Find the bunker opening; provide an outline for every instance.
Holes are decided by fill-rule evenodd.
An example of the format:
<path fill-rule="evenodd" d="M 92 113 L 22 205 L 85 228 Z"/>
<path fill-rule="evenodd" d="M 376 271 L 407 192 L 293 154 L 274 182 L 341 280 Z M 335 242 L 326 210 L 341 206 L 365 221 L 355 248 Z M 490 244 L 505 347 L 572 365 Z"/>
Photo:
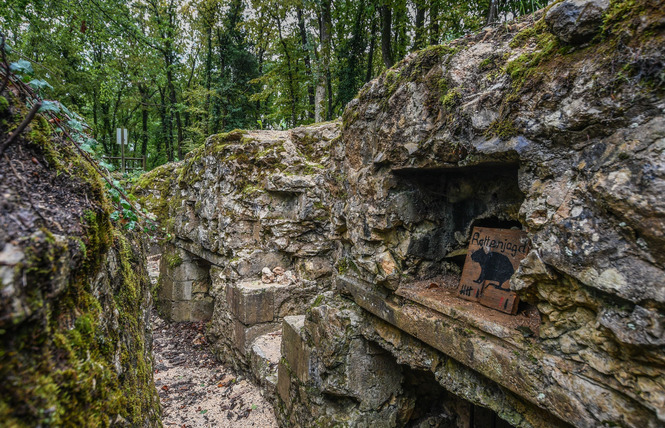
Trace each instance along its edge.
<path fill-rule="evenodd" d="M 405 281 L 425 280 L 441 276 L 454 282 L 453 286 L 457 286 L 474 226 L 511 229 L 523 229 L 518 217 L 519 208 L 525 197 L 519 188 L 518 181 L 519 163 L 501 163 L 465 167 L 426 169 L 402 169 L 393 171 L 398 183 L 398 188 L 390 203 L 397 219 L 410 233 L 403 270 Z"/>
<path fill-rule="evenodd" d="M 398 293 L 433 309 L 441 303 L 457 305 L 459 298 L 475 300 L 485 291 L 492 301 L 483 300 L 482 304 L 513 314 L 538 314 L 536 309 L 521 301 L 512 293 L 510 299 L 505 299 L 503 293 L 509 292 L 510 280 L 520 262 L 509 263 L 508 257 L 514 257 L 519 250 L 523 253 L 528 252 L 528 243 L 516 244 L 510 241 L 510 236 L 526 236 L 520 231 L 524 228 L 519 219 L 519 210 L 524 198 L 518 183 L 519 163 L 492 163 L 465 167 L 426 169 L 402 169 L 392 171 L 398 183 L 397 190 L 391 200 L 391 207 L 402 227 L 407 231 L 408 243 L 402 243 L 406 250 Z M 500 241 L 488 240 L 481 250 L 477 248 L 469 254 L 470 243 L 478 244 L 479 239 L 473 240 L 473 233 L 477 230 L 497 230 L 504 235 Z M 468 295 L 460 296 L 459 290 L 465 265 L 476 264 L 472 279 L 479 286 L 465 290 Z"/>
<path fill-rule="evenodd" d="M 413 404 L 406 427 L 420 427 L 424 426 L 446 428 L 512 428 L 511 424 L 500 418 L 497 413 L 488 408 L 476 405 L 448 391 L 439 384 L 432 373 L 428 371 L 414 370 L 407 366 L 402 366 L 404 378 L 402 386 L 406 394 L 411 395 Z"/>

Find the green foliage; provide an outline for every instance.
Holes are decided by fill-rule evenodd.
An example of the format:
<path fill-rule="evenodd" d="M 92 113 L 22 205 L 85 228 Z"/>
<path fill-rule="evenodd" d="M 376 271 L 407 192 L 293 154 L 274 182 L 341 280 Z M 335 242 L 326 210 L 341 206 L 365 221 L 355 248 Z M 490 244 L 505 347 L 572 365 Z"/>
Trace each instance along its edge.
<path fill-rule="evenodd" d="M 97 0 L 67 0 L 41 1 L 8 0 L 0 12 L 0 26 L 12 44 L 5 47 L 13 70 L 28 80 L 34 89 L 62 102 L 44 102 L 42 112 L 64 113 L 76 121 L 69 124 L 75 130 L 79 122 L 95 141 L 80 141 L 82 148 L 93 155 L 120 156 L 120 147 L 116 143 L 116 128 L 128 128 L 130 136 L 129 156 L 147 156 L 148 170 L 169 161 L 184 159 L 186 153 L 200 146 L 208 136 L 238 128 L 284 129 L 314 122 L 316 94 L 321 95 L 319 120 L 329 120 L 340 115 L 361 87 L 386 69 L 382 43 L 389 42 L 386 51 L 395 63 L 412 51 L 469 33 L 487 24 L 490 1 L 471 2 L 392 0 L 339 1 L 203 0 L 192 2 L 181 0 L 139 0 L 132 2 L 101 2 Z M 498 2 L 497 21 L 531 12 L 544 4 L 543 0 L 510 0 Z M 385 5 L 392 10 L 388 33 L 383 34 L 379 9 Z M 329 19 L 329 41 L 324 39 L 322 30 Z M 100 164 L 111 171 L 114 161 L 107 160 Z M 421 10 L 422 21 L 416 24 L 415 9 Z M 331 7 L 329 16 L 323 14 L 325 5 Z"/>
<path fill-rule="evenodd" d="M 26 74 L 31 75 L 35 72 L 34 71 L 30 62 L 22 59 L 20 61 L 14 62 L 10 64 L 10 70 L 15 73 Z"/>

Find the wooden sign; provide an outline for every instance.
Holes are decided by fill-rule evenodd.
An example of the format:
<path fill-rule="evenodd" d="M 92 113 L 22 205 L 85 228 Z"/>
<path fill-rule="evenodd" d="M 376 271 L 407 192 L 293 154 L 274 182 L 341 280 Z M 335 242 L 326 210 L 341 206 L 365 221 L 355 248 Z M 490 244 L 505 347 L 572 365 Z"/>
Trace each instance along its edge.
<path fill-rule="evenodd" d="M 525 232 L 519 230 L 484 228 L 477 227 L 473 230 L 458 290 L 460 297 L 468 300 L 477 301 L 484 305 L 506 313 L 515 314 L 517 310 L 519 299 L 515 292 L 510 291 L 509 280 L 517 269 L 520 262 L 532 248 Z"/>

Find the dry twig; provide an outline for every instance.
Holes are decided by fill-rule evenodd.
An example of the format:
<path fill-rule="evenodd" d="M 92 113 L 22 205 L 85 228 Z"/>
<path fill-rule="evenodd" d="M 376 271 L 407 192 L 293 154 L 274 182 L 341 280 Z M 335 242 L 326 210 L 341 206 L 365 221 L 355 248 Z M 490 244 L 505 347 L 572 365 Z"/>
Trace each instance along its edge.
<path fill-rule="evenodd" d="M 28 114 L 17 128 L 3 144 L 0 148 L 0 157 L 9 145 L 15 140 L 17 136 L 21 134 L 23 131 L 33 119 L 36 114 L 42 106 L 42 101 L 37 101 L 32 108 Z"/>

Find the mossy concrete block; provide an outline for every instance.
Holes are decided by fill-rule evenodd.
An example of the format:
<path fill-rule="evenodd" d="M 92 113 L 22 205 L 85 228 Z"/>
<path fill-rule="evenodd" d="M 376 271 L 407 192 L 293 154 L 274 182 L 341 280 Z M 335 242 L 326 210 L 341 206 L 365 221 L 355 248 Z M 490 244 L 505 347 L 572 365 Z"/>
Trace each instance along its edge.
<path fill-rule="evenodd" d="M 191 321 L 192 307 L 192 302 L 188 301 L 171 301 L 170 306 L 169 317 L 171 321 L 178 322 L 187 321 Z"/>
<path fill-rule="evenodd" d="M 292 403 L 290 395 L 291 377 L 291 373 L 288 367 L 281 361 L 278 366 L 278 375 L 277 390 L 279 398 L 281 399 L 287 409 L 290 410 L 292 406 Z"/>
<path fill-rule="evenodd" d="M 274 305 L 275 287 L 270 284 L 265 284 L 260 281 L 247 281 L 238 283 L 232 284 L 227 288 L 227 293 L 226 297 L 231 313 L 237 317 L 239 321 L 246 325 L 252 325 L 272 321 L 274 318 Z"/>
<path fill-rule="evenodd" d="M 212 317 L 214 302 L 213 298 L 206 295 L 205 297 L 191 301 L 191 306 L 190 321 L 209 321 Z"/>
<path fill-rule="evenodd" d="M 283 335 L 282 340 L 282 355 L 290 366 L 293 373 L 303 384 L 309 380 L 309 372 L 311 352 L 304 339 L 303 334 L 305 315 L 298 316 L 290 316 L 284 317 L 282 328 Z"/>

